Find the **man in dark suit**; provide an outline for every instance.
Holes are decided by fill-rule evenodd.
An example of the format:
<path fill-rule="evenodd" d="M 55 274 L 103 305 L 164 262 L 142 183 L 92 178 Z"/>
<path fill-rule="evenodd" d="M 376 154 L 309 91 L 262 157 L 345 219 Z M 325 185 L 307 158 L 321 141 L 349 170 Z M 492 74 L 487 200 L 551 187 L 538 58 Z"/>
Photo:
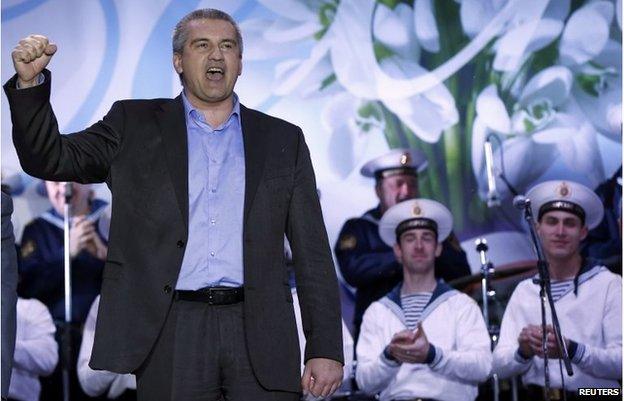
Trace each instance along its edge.
<path fill-rule="evenodd" d="M 1 348 L 2 352 L 1 365 L 1 398 L 5 400 L 8 395 L 13 359 L 13 353 L 15 345 L 16 327 L 16 307 L 17 295 L 16 291 L 18 278 L 17 267 L 17 260 L 11 215 L 13 211 L 13 204 L 10 195 L 4 192 L 4 185 L 1 194 L 1 285 L 1 315 L 2 319 L 0 325 L 2 329 L 1 336 Z"/>
<path fill-rule="evenodd" d="M 242 67 L 242 40 L 239 29 L 229 15 L 217 10 L 197 10 L 179 21 L 173 34 L 173 62 L 185 89 L 179 98 L 116 102 L 103 120 L 77 134 L 61 136 L 49 100 L 51 74 L 44 69 L 57 48 L 44 37 L 33 35 L 20 42 L 12 54 L 17 75 L 4 85 L 11 107 L 14 141 L 23 169 L 32 175 L 56 181 L 107 182 L 111 190 L 113 205 L 109 241 L 91 367 L 121 373 L 135 372 L 139 400 L 296 400 L 301 390 L 325 397 L 339 386 L 342 375 L 342 344 L 337 283 L 322 217 L 309 153 L 300 128 L 286 122 L 243 107 L 232 90 Z M 304 377 L 299 377 L 300 363 L 297 334 L 283 251 L 284 233 L 290 239 L 306 340 Z"/>

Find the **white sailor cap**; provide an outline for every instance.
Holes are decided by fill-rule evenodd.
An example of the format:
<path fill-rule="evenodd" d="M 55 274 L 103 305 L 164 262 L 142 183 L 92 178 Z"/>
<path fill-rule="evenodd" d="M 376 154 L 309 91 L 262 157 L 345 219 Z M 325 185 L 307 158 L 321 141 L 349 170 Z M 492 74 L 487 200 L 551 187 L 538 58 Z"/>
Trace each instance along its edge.
<path fill-rule="evenodd" d="M 424 153 L 414 149 L 398 148 L 400 149 L 394 149 L 383 155 L 369 161 L 361 168 L 360 173 L 364 176 L 368 177 L 383 178 L 393 175 L 400 174 L 407 174 L 416 175 L 421 172 L 426 168 L 428 163 Z"/>
<path fill-rule="evenodd" d="M 594 228 L 602 221 L 604 213 L 603 205 L 600 199 L 592 190 L 585 186 L 576 182 L 555 180 L 544 182 L 533 187 L 527 193 L 527 197 L 530 199 L 533 213 L 539 222 L 544 213 L 555 210 L 560 210 L 568 212 L 578 216 L 590 230 Z"/>
<path fill-rule="evenodd" d="M 403 201 L 393 206 L 384 213 L 379 224 L 379 232 L 382 239 L 387 245 L 392 246 L 396 243 L 398 238 L 405 232 L 412 229 L 429 229 L 437 233 L 438 242 L 444 241 L 449 235 L 452 229 L 452 216 L 449 210 L 445 206 L 438 202 L 428 199 L 419 198 Z"/>

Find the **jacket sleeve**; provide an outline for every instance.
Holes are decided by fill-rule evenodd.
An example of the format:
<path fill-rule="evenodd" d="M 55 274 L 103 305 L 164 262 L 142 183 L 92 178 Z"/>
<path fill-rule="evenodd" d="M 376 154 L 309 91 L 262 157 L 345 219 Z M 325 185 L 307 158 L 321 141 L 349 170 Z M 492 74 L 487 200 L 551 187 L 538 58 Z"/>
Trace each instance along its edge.
<path fill-rule="evenodd" d="M 335 252 L 342 275 L 349 285 L 354 287 L 369 286 L 373 284 L 378 280 L 384 280 L 394 277 L 398 277 L 402 271 L 392 250 L 384 252 L 379 252 L 374 250 L 368 240 L 365 224 L 368 224 L 360 219 L 351 219 L 346 222 L 341 231 L 335 247 Z"/>
<path fill-rule="evenodd" d="M 337 279 L 318 197 L 315 179 L 308 149 L 300 129 L 298 135 L 298 150 L 295 171 L 293 192 L 290 201 L 286 226 L 286 234 L 291 246 L 294 266 L 297 290 L 300 302 L 303 329 L 306 339 L 304 361 L 314 358 L 326 358 L 335 360 L 344 364 L 341 319 L 341 312 Z"/>
<path fill-rule="evenodd" d="M 592 346 L 578 343 L 575 354 L 571 358 L 573 363 L 576 363 L 579 368 L 592 375 L 600 378 L 620 380 L 622 376 L 622 288 L 620 276 L 615 276 L 606 289 L 607 299 L 603 313 L 602 322 L 602 337 L 604 340 L 604 347 Z"/>
<path fill-rule="evenodd" d="M 436 347 L 435 359 L 429 366 L 436 372 L 459 381 L 477 383 L 483 382 L 488 378 L 492 368 L 492 362 L 491 343 L 483 317 L 478 307 L 474 301 L 466 296 L 462 296 L 460 301 L 455 306 L 459 311 L 456 323 L 456 346 L 452 349 L 442 349 Z M 434 343 L 435 339 L 430 339 Z"/>
<path fill-rule="evenodd" d="M 44 70 L 45 81 L 38 86 L 22 89 L 16 89 L 17 74 L 3 86 L 9 101 L 13 131 L 13 141 L 22 167 L 27 174 L 46 180 L 63 181 L 71 181 L 83 183 L 102 182 L 108 177 L 110 166 L 120 147 L 124 116 L 122 103 L 116 102 L 104 119 L 81 132 L 67 135 L 60 135 L 57 120 L 50 104 L 51 74 L 48 70 Z"/>
<path fill-rule="evenodd" d="M 359 338 L 356 347 L 356 353 L 358 362 L 356 372 L 356 380 L 360 389 L 370 394 L 378 393 L 387 388 L 400 369 L 401 365 L 398 361 L 389 360 L 383 353 L 389 341 L 384 337 L 384 317 L 379 312 L 378 304 L 374 304 L 368 308 L 364 314 Z"/>
<path fill-rule="evenodd" d="M 518 350 L 519 344 L 517 339 L 521 331 L 524 326 L 521 318 L 520 307 L 521 300 L 519 295 L 522 283 L 517 288 L 512 295 L 504 313 L 501 328 L 499 339 L 493 353 L 493 373 L 495 373 L 502 379 L 518 375 L 524 374 L 531 366 L 533 358 L 525 359 L 518 354 Z"/>
<path fill-rule="evenodd" d="M 58 361 L 58 346 L 54 338 L 55 328 L 52 318 L 46 306 L 34 299 L 32 300 L 18 300 L 18 303 L 23 302 L 28 302 L 27 306 L 18 308 L 18 327 L 21 326 L 18 330 L 19 335 L 16 340 L 14 359 L 14 367 L 24 370 L 38 376 L 47 376 L 53 372 Z"/>

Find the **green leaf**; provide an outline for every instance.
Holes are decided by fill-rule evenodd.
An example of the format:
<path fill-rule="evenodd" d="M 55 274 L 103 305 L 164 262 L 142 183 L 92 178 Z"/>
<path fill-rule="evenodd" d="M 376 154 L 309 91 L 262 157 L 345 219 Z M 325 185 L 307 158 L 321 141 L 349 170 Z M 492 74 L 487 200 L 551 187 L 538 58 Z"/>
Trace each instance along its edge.
<path fill-rule="evenodd" d="M 327 32 L 329 28 L 330 27 L 324 27 L 313 35 L 313 36 L 316 40 L 320 40 Z"/>
<path fill-rule="evenodd" d="M 323 27 L 328 27 L 333 22 L 337 9 L 336 5 L 332 3 L 324 3 L 319 9 L 319 20 Z"/>
<path fill-rule="evenodd" d="M 584 74 L 580 74 L 576 76 L 576 81 L 581 88 L 587 93 L 597 98 L 599 95 L 597 88 L 599 85 L 601 80 L 600 76 L 594 75 Z"/>
<path fill-rule="evenodd" d="M 536 127 L 534 123 L 527 119 L 524 119 L 523 121 L 525 128 L 525 130 L 526 132 L 530 132 L 534 131 Z"/>
<path fill-rule="evenodd" d="M 337 80 L 337 77 L 335 73 L 332 73 L 332 74 L 328 76 L 321 82 L 321 86 L 319 90 L 320 91 L 324 90 L 325 89 Z"/>
<path fill-rule="evenodd" d="M 364 119 L 373 118 L 379 121 L 383 120 L 381 112 L 375 102 L 366 102 L 357 111 L 358 115 Z"/>
<path fill-rule="evenodd" d="M 390 49 L 379 42 L 377 41 L 376 40 L 373 46 L 374 48 L 374 53 L 377 61 L 379 62 L 387 58 L 392 57 L 395 53 Z"/>
<path fill-rule="evenodd" d="M 380 4 L 382 4 L 393 10 L 401 1 L 399 0 L 378 0 L 376 1 Z"/>

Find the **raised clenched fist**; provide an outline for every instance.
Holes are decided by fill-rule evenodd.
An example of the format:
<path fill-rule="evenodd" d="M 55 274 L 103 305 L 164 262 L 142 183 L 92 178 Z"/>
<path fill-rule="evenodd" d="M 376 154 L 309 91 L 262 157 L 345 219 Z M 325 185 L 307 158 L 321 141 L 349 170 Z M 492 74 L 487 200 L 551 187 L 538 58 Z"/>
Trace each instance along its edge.
<path fill-rule="evenodd" d="M 37 83 L 36 78 L 43 70 L 47 65 L 57 49 L 56 45 L 49 42 L 47 37 L 40 35 L 30 35 L 19 42 L 12 52 L 12 58 L 15 70 L 18 76 L 18 83 L 20 87 L 28 87 L 33 86 Z"/>

